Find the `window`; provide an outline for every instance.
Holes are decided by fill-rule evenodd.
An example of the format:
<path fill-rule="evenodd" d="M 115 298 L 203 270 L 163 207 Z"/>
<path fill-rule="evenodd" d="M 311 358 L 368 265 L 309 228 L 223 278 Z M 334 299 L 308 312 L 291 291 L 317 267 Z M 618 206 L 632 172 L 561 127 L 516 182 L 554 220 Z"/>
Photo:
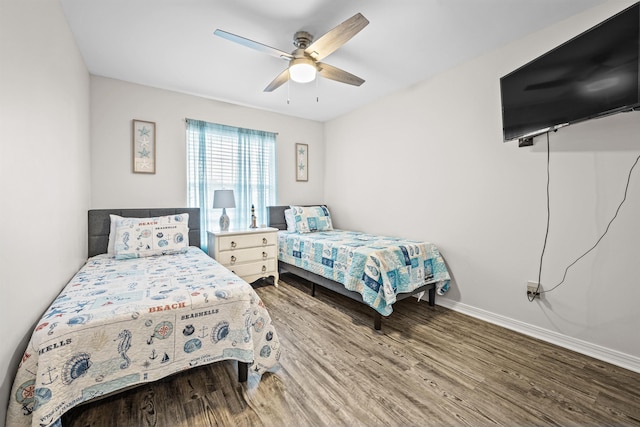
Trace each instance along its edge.
<path fill-rule="evenodd" d="M 199 207 L 201 211 L 202 246 L 206 251 L 207 241 L 206 232 L 219 230 L 219 219 L 222 213 L 220 209 L 212 209 L 214 189 L 230 189 L 234 190 L 236 208 L 226 209 L 230 220 L 230 230 L 248 228 L 251 223 L 251 206 L 254 204 L 258 227 L 266 222 L 267 212 L 266 206 L 275 204 L 276 198 L 275 133 L 246 129 L 194 120 L 187 119 L 187 140 L 188 206 Z"/>

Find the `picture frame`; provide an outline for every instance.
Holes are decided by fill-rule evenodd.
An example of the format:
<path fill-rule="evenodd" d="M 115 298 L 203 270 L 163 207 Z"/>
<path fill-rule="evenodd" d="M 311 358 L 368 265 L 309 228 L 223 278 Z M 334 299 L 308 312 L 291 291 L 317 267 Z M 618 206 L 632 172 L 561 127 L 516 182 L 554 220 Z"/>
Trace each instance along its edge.
<path fill-rule="evenodd" d="M 132 121 L 133 173 L 156 174 L 156 123 L 148 121 L 133 119 Z"/>
<path fill-rule="evenodd" d="M 304 182 L 308 181 L 308 144 L 300 143 L 295 143 L 296 153 L 296 181 L 300 181 Z"/>

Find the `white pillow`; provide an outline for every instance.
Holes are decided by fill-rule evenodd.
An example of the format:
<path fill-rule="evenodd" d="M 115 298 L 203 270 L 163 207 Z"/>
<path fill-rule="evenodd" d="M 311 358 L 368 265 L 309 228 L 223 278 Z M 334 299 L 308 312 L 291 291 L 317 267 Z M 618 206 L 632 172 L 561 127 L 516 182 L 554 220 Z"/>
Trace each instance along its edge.
<path fill-rule="evenodd" d="M 118 220 L 123 218 L 117 215 L 110 214 L 110 230 L 108 242 L 107 254 L 111 257 L 115 257 L 115 251 L 114 247 L 115 245 L 116 223 L 117 219 Z"/>
<path fill-rule="evenodd" d="M 325 206 L 309 206 L 307 207 L 290 205 L 293 212 L 296 226 L 297 233 L 306 233 L 318 231 L 326 231 L 333 230 L 332 221 L 328 208 Z"/>
<path fill-rule="evenodd" d="M 296 225 L 293 210 L 290 208 L 284 210 L 284 214 L 286 223 L 287 225 L 287 231 L 291 232 L 295 232 L 296 230 Z"/>
<path fill-rule="evenodd" d="M 121 218 L 116 220 L 116 228 L 114 250 L 116 259 L 138 258 L 157 255 L 163 255 L 186 252 L 188 245 L 188 213 L 179 214 L 160 217 L 146 218 Z"/>

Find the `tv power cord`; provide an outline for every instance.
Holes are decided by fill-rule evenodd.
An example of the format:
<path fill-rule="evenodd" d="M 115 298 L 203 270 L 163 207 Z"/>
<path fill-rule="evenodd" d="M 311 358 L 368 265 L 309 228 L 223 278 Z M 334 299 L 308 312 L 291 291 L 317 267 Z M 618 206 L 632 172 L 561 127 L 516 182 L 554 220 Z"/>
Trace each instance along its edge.
<path fill-rule="evenodd" d="M 598 246 L 598 245 L 608 232 L 612 224 L 617 217 L 621 208 L 626 200 L 632 174 L 634 169 L 640 160 L 640 155 L 637 156 L 635 161 L 629 170 L 623 197 L 616 210 L 614 215 L 608 223 L 604 231 L 597 240 L 594 245 L 581 255 L 574 261 L 566 267 L 561 281 L 549 289 L 541 291 L 541 275 L 544 255 L 546 248 L 549 230 L 550 218 L 550 153 L 549 134 L 548 131 L 546 135 L 547 147 L 547 179 L 546 190 L 547 212 L 547 219 L 545 235 L 543 246 L 540 258 L 538 277 L 538 285 L 535 293 L 527 293 L 527 299 L 532 302 L 543 293 L 547 293 L 553 291 L 564 283 L 569 269 Z"/>

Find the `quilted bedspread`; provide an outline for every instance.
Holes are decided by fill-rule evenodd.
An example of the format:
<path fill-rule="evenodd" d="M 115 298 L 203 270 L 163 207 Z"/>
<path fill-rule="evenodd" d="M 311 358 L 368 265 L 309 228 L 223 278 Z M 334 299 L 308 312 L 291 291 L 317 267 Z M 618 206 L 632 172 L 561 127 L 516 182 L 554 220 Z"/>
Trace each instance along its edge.
<path fill-rule="evenodd" d="M 191 247 L 186 253 L 126 260 L 118 260 L 102 255 L 90 258 L 49 307 L 35 329 L 20 364 L 11 393 L 7 417 L 7 426 L 48 426 L 57 422 L 66 411 L 89 399 L 140 383 L 149 382 L 192 367 L 225 359 L 232 359 L 252 363 L 251 370 L 262 373 L 276 364 L 280 356 L 280 344 L 269 315 L 262 302 L 251 286 L 210 258 L 198 248 Z"/>
<path fill-rule="evenodd" d="M 364 302 L 385 316 L 391 314 L 397 293 L 409 293 L 426 284 L 435 283 L 437 293 L 441 295 L 449 289 L 450 277 L 442 257 L 434 244 L 397 238 L 380 236 L 350 231 L 335 230 L 309 233 L 279 231 L 279 260 L 296 266 L 344 285 L 346 289 L 360 293 Z"/>

